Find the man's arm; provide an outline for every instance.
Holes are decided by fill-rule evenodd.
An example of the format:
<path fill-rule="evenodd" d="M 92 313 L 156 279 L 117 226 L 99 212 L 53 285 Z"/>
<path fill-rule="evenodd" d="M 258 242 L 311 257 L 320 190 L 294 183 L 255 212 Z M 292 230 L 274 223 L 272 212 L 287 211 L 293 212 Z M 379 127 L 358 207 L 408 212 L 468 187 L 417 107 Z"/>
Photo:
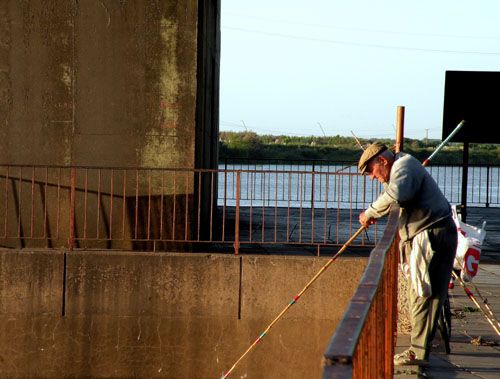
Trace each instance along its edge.
<path fill-rule="evenodd" d="M 367 218 L 379 218 L 388 214 L 390 210 L 391 205 L 397 201 L 386 192 L 388 191 L 383 191 L 379 196 L 364 212 Z"/>
<path fill-rule="evenodd" d="M 403 203 L 413 198 L 420 187 L 423 176 L 422 168 L 417 160 L 406 161 L 402 166 L 395 162 L 390 180 L 386 188 L 372 204 L 363 212 L 363 216 L 360 215 L 360 223 L 367 226 L 366 222 L 372 219 L 376 219 L 384 216 L 389 213 L 391 205 L 395 203 Z"/>

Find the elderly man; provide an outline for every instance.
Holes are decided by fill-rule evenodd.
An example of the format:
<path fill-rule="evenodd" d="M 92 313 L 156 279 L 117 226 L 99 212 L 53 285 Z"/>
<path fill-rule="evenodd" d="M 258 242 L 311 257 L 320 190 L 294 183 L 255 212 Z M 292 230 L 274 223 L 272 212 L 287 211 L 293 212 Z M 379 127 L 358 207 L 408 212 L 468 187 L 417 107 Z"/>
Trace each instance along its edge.
<path fill-rule="evenodd" d="M 451 207 L 436 183 L 419 161 L 410 155 L 402 153 L 394 154 L 384 144 L 374 143 L 366 148 L 359 161 L 358 168 L 360 172 L 383 184 L 384 189 L 375 201 L 363 212 L 359 215 L 359 222 L 366 227 L 373 224 L 378 218 L 388 214 L 392 204 L 397 203 L 400 207 L 399 233 L 401 238 L 401 253 L 404 269 L 410 278 L 410 309 L 412 317 L 411 345 L 409 349 L 394 356 L 394 365 L 427 365 L 432 341 L 436 332 L 438 316 L 447 294 L 447 286 L 450 279 L 457 242 L 457 231 L 451 215 Z"/>

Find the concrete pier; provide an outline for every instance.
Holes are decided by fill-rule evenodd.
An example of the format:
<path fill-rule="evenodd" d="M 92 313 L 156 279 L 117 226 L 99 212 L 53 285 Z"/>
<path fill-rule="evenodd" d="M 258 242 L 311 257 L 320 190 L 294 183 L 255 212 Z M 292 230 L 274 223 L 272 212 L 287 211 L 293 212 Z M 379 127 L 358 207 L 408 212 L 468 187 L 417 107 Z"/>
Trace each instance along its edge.
<path fill-rule="evenodd" d="M 226 371 L 288 303 L 327 261 L 328 257 L 252 256 L 248 255 L 87 251 L 83 252 L 3 250 L 0 254 L 0 377 L 16 378 L 37 377 L 53 378 L 72 377 L 216 378 Z M 240 365 L 233 377 L 263 378 L 308 378 L 321 376 L 321 357 L 330 336 L 339 322 L 365 268 L 367 258 L 352 258 L 344 257 L 334 262 Z"/>

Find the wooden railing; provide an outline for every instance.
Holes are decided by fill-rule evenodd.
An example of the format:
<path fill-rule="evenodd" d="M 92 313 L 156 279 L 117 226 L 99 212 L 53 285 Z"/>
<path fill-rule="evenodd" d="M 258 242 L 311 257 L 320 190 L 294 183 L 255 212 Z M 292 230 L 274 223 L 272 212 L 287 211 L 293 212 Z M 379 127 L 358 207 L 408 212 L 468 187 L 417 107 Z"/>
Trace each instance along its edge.
<path fill-rule="evenodd" d="M 381 239 L 371 253 L 367 268 L 353 297 L 324 354 L 323 379 L 344 378 L 393 378 L 393 360 L 396 332 L 397 310 L 397 286 L 398 239 L 397 227 L 400 209 L 396 207 L 391 210 L 386 228 Z"/>

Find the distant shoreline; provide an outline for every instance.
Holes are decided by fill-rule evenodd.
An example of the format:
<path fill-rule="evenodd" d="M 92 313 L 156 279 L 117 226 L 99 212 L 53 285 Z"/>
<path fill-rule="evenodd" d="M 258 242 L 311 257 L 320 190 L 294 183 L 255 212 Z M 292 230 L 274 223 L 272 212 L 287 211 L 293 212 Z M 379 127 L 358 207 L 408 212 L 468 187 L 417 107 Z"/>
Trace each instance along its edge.
<path fill-rule="evenodd" d="M 354 138 L 337 136 L 331 137 L 299 137 L 277 136 L 261 136 L 251 132 L 221 132 L 219 140 L 219 162 L 235 160 L 239 161 L 244 160 L 310 161 L 347 162 L 356 162 L 359 158 L 361 150 Z M 500 145 L 488 144 L 471 144 L 469 151 L 469 164 L 500 165 Z M 422 161 L 427 158 L 439 144 L 440 140 L 417 140 L 405 139 L 404 150 Z M 462 164 L 463 143 L 453 143 L 444 148 L 433 160 L 433 164 Z M 394 140 L 381 140 L 389 146 L 394 146 Z M 363 139 L 359 142 L 364 145 L 371 141 Z"/>

